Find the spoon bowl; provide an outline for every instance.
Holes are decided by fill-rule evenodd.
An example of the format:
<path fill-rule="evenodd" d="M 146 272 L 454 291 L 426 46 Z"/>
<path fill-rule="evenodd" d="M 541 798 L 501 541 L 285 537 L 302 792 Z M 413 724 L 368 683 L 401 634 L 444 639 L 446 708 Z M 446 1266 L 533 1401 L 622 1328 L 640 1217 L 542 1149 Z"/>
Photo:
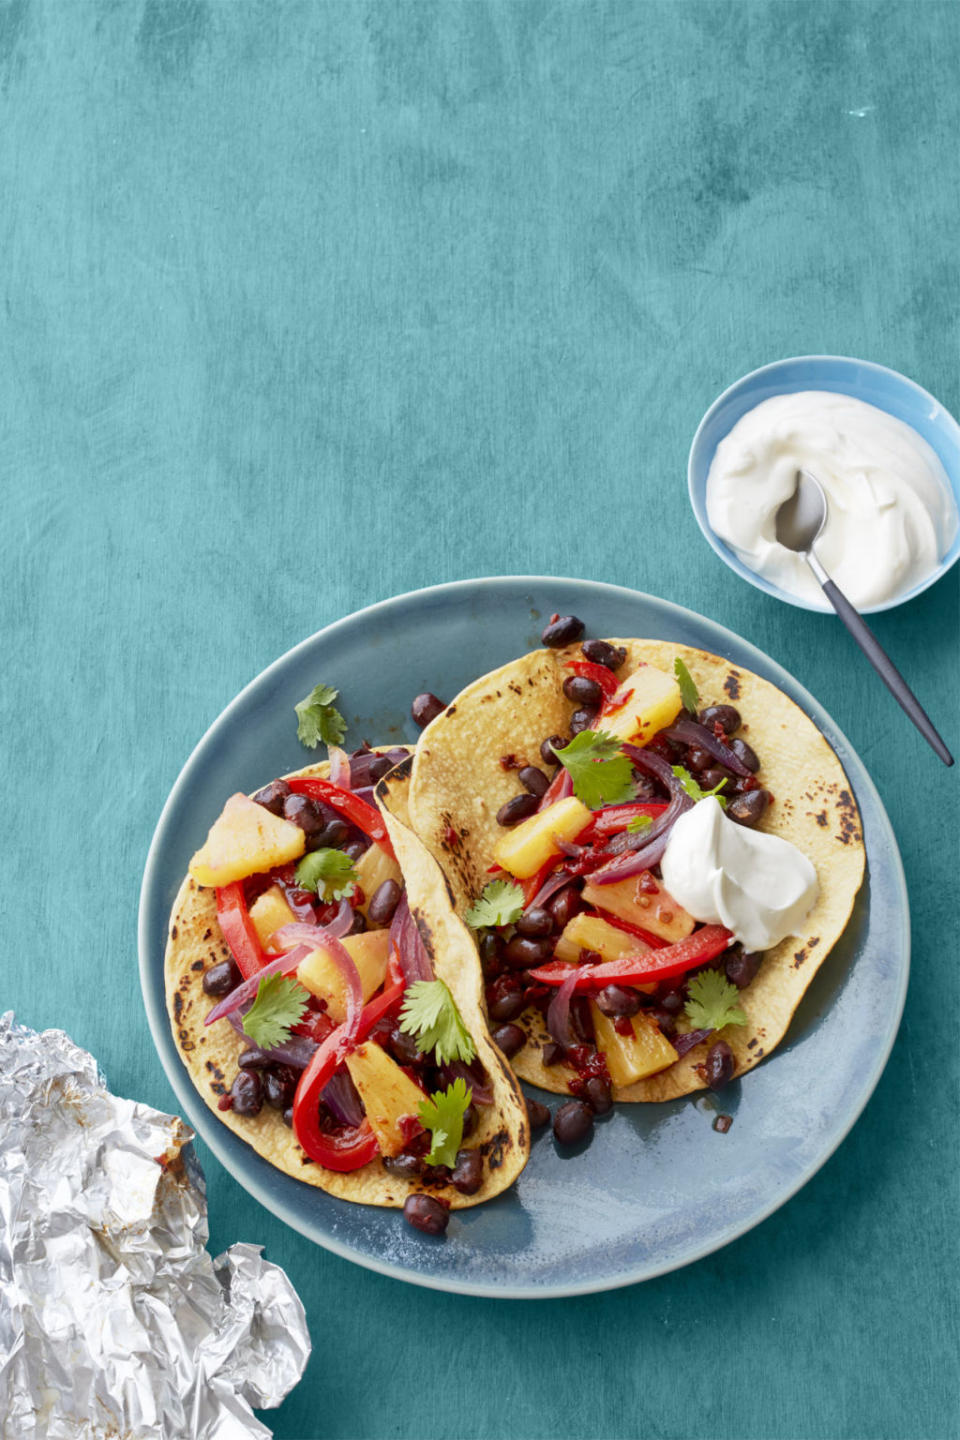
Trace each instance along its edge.
<path fill-rule="evenodd" d="M 787 549 L 803 555 L 810 554 L 827 521 L 828 511 L 826 496 L 819 482 L 808 471 L 798 470 L 797 483 L 793 495 L 779 507 L 775 517 L 775 532 L 777 541 Z"/>

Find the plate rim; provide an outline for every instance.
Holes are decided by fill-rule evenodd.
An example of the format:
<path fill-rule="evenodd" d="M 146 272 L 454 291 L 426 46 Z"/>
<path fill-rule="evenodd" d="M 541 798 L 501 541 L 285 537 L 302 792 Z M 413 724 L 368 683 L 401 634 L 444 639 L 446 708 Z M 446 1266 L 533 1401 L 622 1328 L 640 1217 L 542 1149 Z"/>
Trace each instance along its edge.
<path fill-rule="evenodd" d="M 141 990 L 154 1048 L 186 1118 L 230 1176 L 272 1214 L 307 1239 L 343 1259 L 390 1278 L 447 1293 L 508 1300 L 558 1299 L 617 1290 L 682 1269 L 720 1250 L 764 1222 L 798 1193 L 825 1166 L 858 1121 L 884 1072 L 897 1036 L 905 1004 L 911 964 L 911 934 L 909 900 L 903 865 L 893 828 L 872 777 L 847 737 L 816 698 L 778 662 L 732 630 L 687 607 L 629 587 L 577 577 L 541 575 L 481 576 L 417 588 L 380 600 L 329 623 L 289 648 L 256 674 L 215 717 L 186 757 L 161 811 L 147 852 L 138 907 L 138 966 Z M 164 1003 L 158 1006 L 151 992 L 152 944 L 149 921 L 172 814 L 188 784 L 194 762 L 216 731 L 227 724 L 248 696 L 319 639 L 427 597 L 485 587 L 505 590 L 567 584 L 632 602 L 639 600 L 704 627 L 722 642 L 728 639 L 770 668 L 796 692 L 786 691 L 820 729 L 816 714 L 824 715 L 831 733 L 824 736 L 842 760 L 848 754 L 859 769 L 858 779 L 876 806 L 885 831 L 896 884 L 903 957 L 899 987 L 883 1039 L 836 1136 L 799 1178 L 756 1212 L 726 1228 L 680 1260 L 670 1259 L 659 1265 L 640 1265 L 613 1279 L 531 1287 L 495 1285 L 418 1272 L 391 1260 L 362 1253 L 330 1234 L 318 1235 L 292 1213 L 281 1197 L 272 1196 L 256 1178 L 235 1169 L 221 1142 L 227 1133 L 196 1092 L 173 1044 Z"/>

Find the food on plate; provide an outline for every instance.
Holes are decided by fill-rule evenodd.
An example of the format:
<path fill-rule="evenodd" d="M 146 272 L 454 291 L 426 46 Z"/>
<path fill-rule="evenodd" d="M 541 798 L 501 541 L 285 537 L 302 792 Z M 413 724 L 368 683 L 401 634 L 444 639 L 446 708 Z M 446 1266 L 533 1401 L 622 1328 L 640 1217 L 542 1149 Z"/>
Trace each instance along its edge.
<path fill-rule="evenodd" d="M 809 469 L 821 483 L 829 502 L 826 526 L 816 545 L 819 559 L 838 586 L 856 607 L 876 605 L 905 594 L 931 574 L 953 542 L 958 526 L 957 506 L 943 465 L 935 451 L 912 427 L 884 411 L 848 395 L 814 391 L 804 391 L 770 397 L 744 414 L 717 447 L 706 484 L 707 515 L 713 531 L 735 550 L 744 563 L 782 589 L 822 609 L 827 607 L 818 583 L 803 557 L 779 544 L 774 533 L 774 513 L 794 493 L 797 469 Z"/>
<path fill-rule="evenodd" d="M 445 1230 L 450 1209 L 480 1204 L 510 1186 L 528 1157 L 530 1124 L 517 1082 L 487 1033 L 482 1004 L 482 983 L 470 934 L 451 909 L 442 873 L 408 826 L 409 759 L 405 747 L 379 752 L 365 746 L 348 758 L 336 745 L 342 734 L 328 687 L 318 687 L 300 714 L 301 739 L 330 743 L 331 760 L 272 781 L 252 796 L 232 795 L 191 864 L 172 911 L 165 965 L 168 1012 L 181 1057 L 200 1095 L 225 1124 L 280 1170 L 346 1200 L 402 1208 L 412 1226 L 435 1235 Z"/>
<path fill-rule="evenodd" d="M 802 995 L 846 926 L 865 868 L 859 814 L 839 760 L 812 722 L 777 687 L 722 657 L 661 640 L 588 639 L 578 618 L 554 616 L 544 632 L 545 646 L 470 684 L 424 731 L 415 754 L 409 800 L 412 825 L 447 875 L 457 910 L 475 932 L 484 975 L 489 1025 L 519 1076 L 574 1099 L 554 1117 L 557 1139 L 573 1144 L 615 1100 L 665 1100 L 707 1087 L 718 1090 L 765 1058 L 782 1038 Z"/>

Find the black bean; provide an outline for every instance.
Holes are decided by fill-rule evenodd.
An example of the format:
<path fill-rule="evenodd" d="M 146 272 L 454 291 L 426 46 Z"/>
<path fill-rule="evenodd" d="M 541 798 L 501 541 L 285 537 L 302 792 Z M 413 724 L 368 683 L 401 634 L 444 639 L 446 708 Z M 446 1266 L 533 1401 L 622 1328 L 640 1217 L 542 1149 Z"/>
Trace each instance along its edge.
<path fill-rule="evenodd" d="M 515 1024 L 509 1023 L 500 1026 L 491 1033 L 491 1038 L 507 1059 L 513 1058 L 526 1043 L 526 1035 L 522 1028 Z"/>
<path fill-rule="evenodd" d="M 411 1066 L 422 1063 L 423 1057 L 417 1046 L 414 1036 L 403 1031 L 396 1026 L 390 1033 L 387 1044 L 389 1051 L 395 1060 L 401 1065 Z"/>
<path fill-rule="evenodd" d="M 366 851 L 369 847 L 369 842 L 362 840 L 352 840 L 341 847 L 344 853 L 353 861 L 358 860 Z"/>
<path fill-rule="evenodd" d="M 291 793 L 289 784 L 281 779 L 277 779 L 256 792 L 252 797 L 254 801 L 275 815 L 279 816 L 283 815 L 284 801 Z"/>
<path fill-rule="evenodd" d="M 555 893 L 548 903 L 548 907 L 552 916 L 557 929 L 563 930 L 569 921 L 580 909 L 582 904 L 581 896 L 575 884 L 564 888 Z"/>
<path fill-rule="evenodd" d="M 282 1117 L 284 1124 L 292 1128 L 293 1122 L 293 1107 L 291 1106 L 284 1110 Z"/>
<path fill-rule="evenodd" d="M 593 1032 L 592 1019 L 589 1008 L 589 1002 L 586 996 L 576 996 L 572 998 L 570 1005 L 570 1021 L 574 1032 L 584 1044 L 589 1045 L 593 1042 Z M 580 952 L 583 954 L 592 952 Z M 582 963 L 594 963 L 585 961 Z"/>
<path fill-rule="evenodd" d="M 543 1045 L 541 1053 L 541 1061 L 545 1068 L 549 1068 L 563 1061 L 565 1053 L 564 1048 L 556 1042 L 552 1041 L 548 1041 Z"/>
<path fill-rule="evenodd" d="M 734 796 L 727 808 L 727 816 L 737 823 L 751 828 L 758 823 L 771 799 L 769 792 L 764 789 L 757 789 Z"/>
<path fill-rule="evenodd" d="M 600 1012 L 609 1017 L 628 1017 L 637 1013 L 641 1007 L 640 995 L 635 989 L 612 984 L 600 990 L 594 999 Z"/>
<path fill-rule="evenodd" d="M 740 759 L 747 769 L 754 773 L 760 769 L 760 761 L 752 747 L 742 738 L 736 737 L 730 743 L 730 748 Z"/>
<path fill-rule="evenodd" d="M 502 975 L 487 990 L 487 1001 L 489 1017 L 496 1022 L 506 1022 L 514 1020 L 525 1009 L 524 994 L 524 986 L 514 975 Z"/>
<path fill-rule="evenodd" d="M 479 943 L 479 951 L 482 963 L 485 968 L 493 966 L 499 960 L 502 947 L 500 940 L 496 933 L 491 930 L 487 930 L 481 936 Z"/>
<path fill-rule="evenodd" d="M 423 692 L 415 697 L 411 706 L 411 715 L 416 725 L 420 728 L 424 728 L 446 708 L 445 702 L 430 692 Z"/>
<path fill-rule="evenodd" d="M 476 1107 L 471 1102 L 464 1111 L 462 1137 L 465 1139 L 472 1135 L 476 1129 L 479 1121 L 479 1113 Z"/>
<path fill-rule="evenodd" d="M 733 790 L 731 773 L 722 767 L 713 764 L 702 771 L 699 777 L 699 784 L 705 790 L 715 789 L 721 781 L 727 781 L 720 793 L 726 796 L 731 795 Z"/>
<path fill-rule="evenodd" d="M 699 773 L 711 767 L 715 763 L 710 752 L 695 746 L 689 749 L 687 756 L 687 767 L 691 772 Z"/>
<path fill-rule="evenodd" d="M 283 806 L 283 813 L 285 818 L 303 830 L 308 843 L 325 829 L 327 822 L 322 809 L 310 796 L 291 794 L 286 797 Z"/>
<path fill-rule="evenodd" d="M 228 959 L 210 967 L 205 971 L 202 982 L 202 988 L 206 994 L 214 997 L 227 995 L 241 983 L 240 971 L 232 959 Z"/>
<path fill-rule="evenodd" d="M 524 914 L 517 922 L 517 929 L 521 935 L 529 937 L 543 937 L 551 934 L 553 927 L 553 918 L 550 912 L 544 907 L 535 907 Z"/>
<path fill-rule="evenodd" d="M 387 926 L 391 920 L 401 897 L 401 887 L 394 879 L 390 878 L 382 882 L 373 895 L 369 902 L 367 910 L 367 917 L 371 924 L 382 927 Z"/>
<path fill-rule="evenodd" d="M 548 1107 L 544 1104 L 525 1095 L 529 1125 L 531 1132 L 541 1130 L 551 1121 L 551 1115 Z"/>
<path fill-rule="evenodd" d="M 668 1013 L 673 1015 L 677 1015 L 683 1010 L 685 1003 L 684 995 L 680 989 L 671 989 L 661 996 L 659 1002 L 659 1006 Z"/>
<path fill-rule="evenodd" d="M 263 1090 L 260 1074 L 257 1070 L 240 1070 L 235 1078 L 231 1087 L 232 1108 L 234 1112 L 241 1115 L 256 1116 L 261 1111 L 263 1100 Z"/>
<path fill-rule="evenodd" d="M 571 717 L 569 728 L 572 736 L 574 736 L 592 727 L 598 712 L 594 709 L 582 708 L 575 711 Z"/>
<path fill-rule="evenodd" d="M 540 754 L 544 763 L 548 765 L 555 765 L 559 763 L 556 758 L 555 751 L 566 747 L 569 743 L 569 738 L 561 735 L 552 735 L 543 741 L 540 746 Z"/>
<path fill-rule="evenodd" d="M 593 663 L 598 664 L 613 671 L 617 670 L 623 664 L 626 657 L 626 650 L 622 647 L 615 647 L 603 640 L 594 640 L 584 641 L 581 648 L 585 659 Z"/>
<path fill-rule="evenodd" d="M 567 699 L 579 706 L 599 709 L 603 699 L 603 692 L 599 684 L 587 676 L 575 675 L 567 678 L 563 683 L 563 692 Z"/>
<path fill-rule="evenodd" d="M 571 1100 L 562 1105 L 556 1112 L 553 1118 L 553 1129 L 556 1140 L 563 1145 L 574 1145 L 586 1137 L 591 1131 L 594 1121 L 594 1113 L 589 1105 L 580 1100 Z"/>
<path fill-rule="evenodd" d="M 719 722 L 726 735 L 732 735 L 741 725 L 741 716 L 735 707 L 725 704 L 710 705 L 701 710 L 699 715 L 700 723 L 712 730 L 715 722 Z"/>
<path fill-rule="evenodd" d="M 449 1220 L 449 1207 L 434 1197 L 421 1193 L 408 1196 L 403 1207 L 404 1219 L 413 1227 L 427 1234 L 436 1236 L 445 1233 Z"/>
<path fill-rule="evenodd" d="M 542 632 L 541 639 L 545 647 L 558 648 L 573 644 L 580 640 L 584 632 L 585 625 L 577 616 L 559 616 L 549 622 Z"/>
<path fill-rule="evenodd" d="M 457 1151 L 456 1162 L 449 1181 L 461 1194 L 472 1195 L 478 1191 L 483 1181 L 483 1155 L 476 1149 L 464 1148 Z"/>
<path fill-rule="evenodd" d="M 735 1057 L 730 1047 L 726 1042 L 718 1040 L 709 1049 L 704 1063 L 705 1077 L 710 1088 L 714 1090 L 722 1089 L 733 1077 L 736 1067 Z"/>
<path fill-rule="evenodd" d="M 504 958 L 511 969 L 522 970 L 531 969 L 543 964 L 553 955 L 553 943 L 548 939 L 536 939 L 517 934 L 509 941 L 504 952 Z"/>
<path fill-rule="evenodd" d="M 532 794 L 520 794 L 513 797 L 500 807 L 496 817 L 498 824 L 504 827 L 510 827 L 529 817 L 537 811 L 539 800 Z"/>
<path fill-rule="evenodd" d="M 366 918 L 361 911 L 357 910 L 353 912 L 353 916 L 350 927 L 346 934 L 351 935 L 364 933 L 367 928 Z"/>
<path fill-rule="evenodd" d="M 612 1108 L 613 1104 L 611 1087 L 607 1080 L 599 1076 L 593 1076 L 588 1079 L 583 1088 L 583 1097 L 596 1116 L 608 1113 Z"/>
<path fill-rule="evenodd" d="M 420 1176 L 424 1167 L 423 1157 L 402 1153 L 395 1156 L 382 1158 L 384 1167 L 390 1174 L 402 1179 L 413 1180 Z"/>
<path fill-rule="evenodd" d="M 547 776 L 538 768 L 534 766 L 525 766 L 518 771 L 518 778 L 527 791 L 539 799 L 546 792 L 550 783 Z"/>
<path fill-rule="evenodd" d="M 741 990 L 750 984 L 755 977 L 762 961 L 762 953 L 754 952 L 735 951 L 726 953 L 725 968 L 727 979 Z"/>
<path fill-rule="evenodd" d="M 290 1067 L 280 1064 L 264 1070 L 262 1076 L 264 1095 L 267 1104 L 275 1109 L 284 1110 L 292 1105 L 300 1074 Z"/>
<path fill-rule="evenodd" d="M 655 1021 L 661 1030 L 668 1038 L 676 1032 L 676 1018 L 674 1014 L 660 1006 L 647 1009 L 646 1014 Z"/>
<path fill-rule="evenodd" d="M 308 837 L 308 849 L 330 848 L 337 849 L 347 840 L 349 833 L 349 827 L 342 819 L 336 819 L 329 822 L 318 831 Z"/>

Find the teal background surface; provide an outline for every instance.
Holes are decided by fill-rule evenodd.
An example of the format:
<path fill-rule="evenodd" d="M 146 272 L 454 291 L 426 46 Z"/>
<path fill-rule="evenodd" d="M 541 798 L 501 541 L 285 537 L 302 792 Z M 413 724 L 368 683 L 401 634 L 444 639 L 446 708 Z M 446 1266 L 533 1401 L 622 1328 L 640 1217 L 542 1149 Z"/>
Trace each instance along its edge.
<path fill-rule="evenodd" d="M 370 1440 L 428 1436 L 651 1440 L 947 1440 L 957 1422 L 957 775 L 944 772 L 831 620 L 785 607 L 734 578 L 701 540 L 686 498 L 685 457 L 697 421 L 720 388 L 763 361 L 812 351 L 859 355 L 902 370 L 959 410 L 960 6 L 936 3 L 338 4 L 8 0 L 0 5 L 0 478 L 4 674 L 0 710 L 8 831 L 0 911 L 8 946 L 0 1001 L 33 1027 L 61 1026 L 97 1055 L 118 1092 L 173 1108 L 142 1012 L 136 965 L 136 907 L 143 860 L 164 799 L 192 745 L 235 692 L 277 654 L 329 621 L 391 593 L 470 575 L 555 572 L 633 585 L 708 614 L 770 652 L 825 704 L 870 767 L 900 838 L 914 919 L 914 971 L 902 1030 L 880 1087 L 848 1141 L 799 1196 L 750 1235 L 685 1271 L 610 1295 L 535 1305 L 461 1299 L 399 1285 L 317 1250 L 279 1224 L 206 1155 L 213 1247 L 255 1240 L 297 1280 L 316 1346 L 305 1380 L 269 1420 L 278 1436 Z M 957 572 L 874 627 L 958 751 Z"/>

